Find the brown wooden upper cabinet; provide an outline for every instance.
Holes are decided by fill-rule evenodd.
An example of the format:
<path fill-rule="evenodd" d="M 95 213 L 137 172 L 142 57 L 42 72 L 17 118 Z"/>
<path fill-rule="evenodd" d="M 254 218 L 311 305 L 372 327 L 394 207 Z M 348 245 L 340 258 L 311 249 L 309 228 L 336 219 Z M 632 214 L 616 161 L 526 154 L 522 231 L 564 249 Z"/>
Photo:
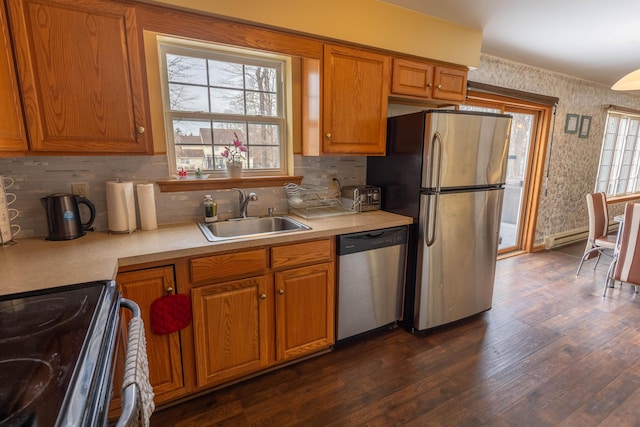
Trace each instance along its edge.
<path fill-rule="evenodd" d="M 57 153 L 89 154 L 104 153 L 150 153 L 152 149 L 148 108 L 148 102 L 145 97 L 141 59 L 142 34 L 137 29 L 135 7 L 126 4 L 105 0 L 13 0 L 7 3 L 31 151 Z"/>
<path fill-rule="evenodd" d="M 318 61 L 304 61 L 303 66 L 303 95 L 306 105 L 303 109 L 303 124 L 307 127 L 303 131 L 303 153 L 309 155 L 385 155 L 386 122 L 391 64 L 391 60 L 389 56 L 350 47 L 325 44 L 322 67 L 318 67 Z M 322 92 L 318 91 L 322 80 Z"/>
<path fill-rule="evenodd" d="M 15 66 L 13 58 L 13 51 L 11 45 L 4 2 L 0 3 L 0 36 L 4 42 L 5 50 L 0 56 L 0 99 L 0 149 L 0 155 L 8 155 L 13 156 L 25 153 L 28 149 L 24 120 L 15 71 Z"/>
<path fill-rule="evenodd" d="M 431 63 L 399 58 L 393 58 L 393 66 L 391 90 L 392 95 L 400 95 L 435 100 L 462 102 L 465 100 L 466 92 L 467 70 L 437 65 Z"/>

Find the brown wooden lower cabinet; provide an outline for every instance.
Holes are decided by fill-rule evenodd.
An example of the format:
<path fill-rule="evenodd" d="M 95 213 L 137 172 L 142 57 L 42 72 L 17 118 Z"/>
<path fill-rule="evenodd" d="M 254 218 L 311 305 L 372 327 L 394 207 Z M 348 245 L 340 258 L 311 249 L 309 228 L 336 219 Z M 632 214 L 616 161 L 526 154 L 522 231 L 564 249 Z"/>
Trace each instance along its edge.
<path fill-rule="evenodd" d="M 303 356 L 328 347 L 334 343 L 335 292 L 333 263 L 325 263 L 275 273 L 276 333 L 277 353 L 278 360 L 285 360 Z"/>
<path fill-rule="evenodd" d="M 257 277 L 195 288 L 192 291 L 193 318 L 195 339 L 197 386 L 203 386 L 220 383 L 261 369 L 267 365 L 267 312 L 269 304 L 266 294 L 266 281 L 264 277 Z"/>
<path fill-rule="evenodd" d="M 234 381 L 280 364 L 327 349 L 334 344 L 335 288 L 335 242 L 333 238 L 323 239 L 172 260 L 172 265 L 147 264 L 138 270 L 128 267 L 129 271 L 118 273 L 117 282 L 124 297 L 135 301 L 140 307 L 145 327 L 150 378 L 154 390 L 156 406 L 211 387 Z M 168 293 L 175 293 L 179 288 L 180 294 L 190 295 L 192 302 L 192 325 L 181 331 L 166 335 L 154 335 L 150 329 L 150 309 L 152 302 Z M 226 266 L 242 265 L 251 259 L 250 268 L 224 269 L 216 268 L 223 261 Z M 117 395 L 111 408 L 120 407 Z M 119 390 L 121 382 L 115 381 L 114 389 Z"/>
<path fill-rule="evenodd" d="M 176 332 L 166 335 L 155 335 L 150 328 L 150 306 L 153 301 L 165 295 L 176 291 L 173 266 L 165 266 L 152 268 L 122 273 L 118 274 L 116 280 L 123 297 L 134 301 L 139 305 L 145 328 L 150 381 L 155 395 L 154 401 L 157 405 L 185 394 L 184 385 L 180 336 L 181 332 Z M 124 310 L 126 323 L 131 319 L 128 310 Z M 119 393 L 119 385 L 114 385 L 114 389 Z M 116 378 L 120 381 L 119 374 Z"/>

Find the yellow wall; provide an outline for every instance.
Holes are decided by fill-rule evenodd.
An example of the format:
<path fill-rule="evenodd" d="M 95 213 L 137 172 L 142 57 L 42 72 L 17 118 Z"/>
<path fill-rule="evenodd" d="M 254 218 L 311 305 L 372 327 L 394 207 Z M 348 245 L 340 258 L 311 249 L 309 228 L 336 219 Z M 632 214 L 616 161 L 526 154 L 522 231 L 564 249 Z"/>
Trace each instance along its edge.
<path fill-rule="evenodd" d="M 376 0 L 324 0 L 320 1 L 288 0 L 155 0 L 151 2 L 206 12 L 220 16 L 225 16 L 326 37 L 467 66 L 477 67 L 479 63 L 482 34 L 480 30 L 475 30 L 434 18 Z"/>

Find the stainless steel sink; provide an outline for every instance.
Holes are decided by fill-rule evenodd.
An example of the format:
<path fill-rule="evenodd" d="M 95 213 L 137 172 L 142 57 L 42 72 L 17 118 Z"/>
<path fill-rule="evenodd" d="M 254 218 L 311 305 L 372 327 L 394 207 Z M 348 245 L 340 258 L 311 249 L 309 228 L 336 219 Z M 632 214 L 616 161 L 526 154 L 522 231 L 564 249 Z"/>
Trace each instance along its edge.
<path fill-rule="evenodd" d="M 239 219 L 233 219 L 224 221 L 209 223 L 198 223 L 198 225 L 208 241 L 217 241 L 229 239 L 241 238 L 306 230 L 312 229 L 310 227 L 289 217 L 283 216 L 275 216 L 273 217 L 266 217 Z"/>

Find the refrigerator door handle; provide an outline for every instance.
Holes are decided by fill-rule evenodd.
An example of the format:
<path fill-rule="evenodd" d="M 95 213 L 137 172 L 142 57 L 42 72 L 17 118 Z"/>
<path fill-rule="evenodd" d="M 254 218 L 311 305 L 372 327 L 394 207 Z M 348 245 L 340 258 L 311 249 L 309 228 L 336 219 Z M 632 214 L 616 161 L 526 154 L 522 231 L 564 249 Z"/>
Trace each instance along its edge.
<path fill-rule="evenodd" d="M 436 131 L 433 136 L 432 140 L 431 149 L 431 163 L 430 167 L 431 173 L 431 180 L 433 180 L 434 174 L 433 164 L 435 160 L 436 148 L 437 146 L 437 168 L 435 171 L 435 177 L 436 181 L 435 188 L 436 192 L 440 192 L 441 187 L 441 183 L 442 145 L 442 138 L 439 132 Z"/>
<path fill-rule="evenodd" d="M 424 233 L 424 242 L 427 247 L 429 247 L 433 245 L 436 239 L 436 228 L 437 214 L 439 194 L 437 193 L 435 194 L 429 194 L 426 196 L 425 211 L 422 216 L 426 221 Z M 434 199 L 432 208 L 432 201 L 431 203 L 432 198 Z"/>

